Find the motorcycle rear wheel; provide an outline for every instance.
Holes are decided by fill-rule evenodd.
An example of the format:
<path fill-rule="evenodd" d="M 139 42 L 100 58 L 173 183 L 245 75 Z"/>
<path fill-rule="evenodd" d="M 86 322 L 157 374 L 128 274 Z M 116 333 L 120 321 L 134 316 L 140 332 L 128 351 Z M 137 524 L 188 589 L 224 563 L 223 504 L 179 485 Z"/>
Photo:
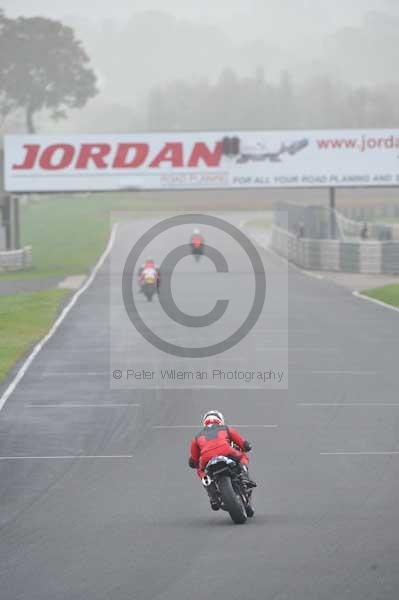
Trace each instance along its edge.
<path fill-rule="evenodd" d="M 224 477 L 219 480 L 219 490 L 225 507 L 229 513 L 231 518 L 235 524 L 243 524 L 247 521 L 247 516 L 243 502 L 234 489 L 230 477 Z"/>

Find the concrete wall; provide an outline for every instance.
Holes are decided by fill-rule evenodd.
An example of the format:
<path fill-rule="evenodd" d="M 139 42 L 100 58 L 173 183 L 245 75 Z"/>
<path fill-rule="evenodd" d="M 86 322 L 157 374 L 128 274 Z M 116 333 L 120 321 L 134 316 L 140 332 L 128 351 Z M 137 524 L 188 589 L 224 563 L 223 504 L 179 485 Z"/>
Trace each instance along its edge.
<path fill-rule="evenodd" d="M 32 247 L 26 247 L 21 249 L 12 251 L 0 251 L 0 271 L 16 271 L 28 269 L 32 266 Z"/>
<path fill-rule="evenodd" d="M 399 219 L 399 203 L 384 204 L 380 202 L 373 206 L 358 206 L 346 207 L 340 206 L 338 211 L 350 219 L 361 222 L 378 220 L 382 222 L 385 219 L 390 219 L 394 218 Z"/>
<path fill-rule="evenodd" d="M 4 251 L 6 248 L 6 234 L 5 227 L 1 225 L 1 220 L 0 222 L 0 251 Z"/>
<path fill-rule="evenodd" d="M 286 230 L 273 225 L 272 232 L 272 246 L 275 251 L 300 267 L 311 270 L 318 270 L 352 272 L 373 274 L 384 273 L 399 274 L 399 242 L 360 241 L 318 240 L 303 238 L 299 238 Z"/>

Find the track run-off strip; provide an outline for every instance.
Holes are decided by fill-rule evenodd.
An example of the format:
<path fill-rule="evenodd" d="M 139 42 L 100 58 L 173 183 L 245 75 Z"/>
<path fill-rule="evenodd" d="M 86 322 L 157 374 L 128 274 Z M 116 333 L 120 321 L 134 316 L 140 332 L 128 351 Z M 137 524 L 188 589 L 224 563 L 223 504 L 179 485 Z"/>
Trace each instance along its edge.
<path fill-rule="evenodd" d="M 306 351 L 315 352 L 338 352 L 343 349 L 336 347 L 294 347 L 288 346 L 284 347 L 260 346 L 255 348 L 257 352 L 258 351 L 271 351 L 269 352 L 280 351 L 293 352 L 298 351 L 302 352 Z"/>
<path fill-rule="evenodd" d="M 297 405 L 301 407 L 350 407 L 399 407 L 399 403 L 389 403 L 367 402 L 358 402 L 356 403 L 298 403 Z"/>
<path fill-rule="evenodd" d="M 318 375 L 342 375 L 365 376 L 375 376 L 380 374 L 374 371 L 363 371 L 341 370 L 304 370 L 306 369 L 300 370 L 294 369 L 289 372 L 296 373 Z"/>
<path fill-rule="evenodd" d="M 137 408 L 141 406 L 140 404 L 133 404 L 126 403 L 122 404 L 40 404 L 42 405 L 37 404 L 25 405 L 26 408 L 33 409 L 60 409 L 95 408 L 102 408 L 106 409 L 111 408 Z"/>
<path fill-rule="evenodd" d="M 379 372 L 373 371 L 332 370 L 308 370 L 304 369 L 300 370 L 296 369 L 290 369 L 290 372 L 295 373 L 321 375 L 343 375 L 366 376 L 374 376 L 379 375 Z M 80 372 L 64 371 L 66 372 L 57 371 L 59 372 L 45 372 L 40 375 L 41 378 L 74 377 L 97 377 L 112 378 L 112 373 L 100 372 L 88 372 L 84 373 Z M 242 362 L 242 357 L 227 357 L 218 358 L 219 362 Z M 289 352 L 293 349 L 287 348 L 278 348 L 274 350 L 285 352 Z M 147 365 L 149 361 L 137 361 L 136 359 L 135 364 L 143 364 Z M 295 350 L 307 351 L 313 349 L 305 348 L 298 348 Z M 172 367 L 165 366 L 165 369 Z M 319 351 L 322 349 L 314 349 Z M 331 349 L 331 351 L 335 351 L 335 349 Z"/>
<path fill-rule="evenodd" d="M 44 372 L 39 376 L 45 378 L 66 376 L 67 377 L 110 377 L 109 373 L 104 371 L 92 372 L 70 371 L 56 371 L 52 372 L 48 371 L 49 372 Z"/>
<path fill-rule="evenodd" d="M 152 429 L 176 429 L 197 429 L 200 427 L 197 425 L 157 425 L 152 427 Z M 279 426 L 275 424 L 267 425 L 239 425 L 231 425 L 231 427 L 236 428 L 243 429 L 247 428 L 260 429 L 275 429 Z"/>
<path fill-rule="evenodd" d="M 132 459 L 134 455 L 57 455 L 53 456 L 10 456 L 0 457 L 0 461 L 7 461 L 30 460 L 66 460 L 89 459 Z"/>
<path fill-rule="evenodd" d="M 340 451 L 338 452 L 321 452 L 320 455 L 323 456 L 388 456 L 399 455 L 399 451 Z"/>

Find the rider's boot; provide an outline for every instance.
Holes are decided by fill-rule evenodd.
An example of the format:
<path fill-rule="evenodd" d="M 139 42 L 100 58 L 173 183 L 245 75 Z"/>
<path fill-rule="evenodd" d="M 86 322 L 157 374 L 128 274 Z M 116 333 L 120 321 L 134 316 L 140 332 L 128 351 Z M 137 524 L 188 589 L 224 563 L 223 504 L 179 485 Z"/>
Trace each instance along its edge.
<path fill-rule="evenodd" d="M 241 467 L 241 477 L 243 482 L 247 487 L 248 488 L 253 488 L 257 487 L 257 486 L 256 482 L 255 482 L 249 478 L 249 474 L 247 465 L 240 463 Z"/>

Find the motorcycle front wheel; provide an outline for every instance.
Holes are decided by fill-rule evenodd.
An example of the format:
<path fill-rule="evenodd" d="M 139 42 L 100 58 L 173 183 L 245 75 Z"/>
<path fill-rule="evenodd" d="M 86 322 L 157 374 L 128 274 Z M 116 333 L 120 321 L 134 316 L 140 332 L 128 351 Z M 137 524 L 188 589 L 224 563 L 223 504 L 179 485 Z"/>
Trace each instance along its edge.
<path fill-rule="evenodd" d="M 247 516 L 243 502 L 239 495 L 234 490 L 230 477 L 222 477 L 218 483 L 220 492 L 224 506 L 229 513 L 231 518 L 235 524 L 242 524 L 246 522 Z"/>

